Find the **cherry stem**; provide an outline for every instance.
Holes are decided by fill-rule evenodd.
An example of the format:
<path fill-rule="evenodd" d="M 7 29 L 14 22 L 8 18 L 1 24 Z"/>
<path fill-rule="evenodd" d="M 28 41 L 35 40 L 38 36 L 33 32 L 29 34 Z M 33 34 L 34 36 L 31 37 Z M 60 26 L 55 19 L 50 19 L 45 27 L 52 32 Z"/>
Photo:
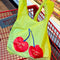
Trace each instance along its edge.
<path fill-rule="evenodd" d="M 32 35 L 33 41 L 33 47 L 35 47 L 34 38 L 32 31 L 30 31 Z"/>
<path fill-rule="evenodd" d="M 29 30 L 29 35 L 28 36 L 24 41 L 24 42 L 28 39 L 30 35 L 30 31 Z"/>
<path fill-rule="evenodd" d="M 29 29 L 28 28 L 29 32 L 29 33 L 28 37 L 24 40 L 24 42 L 29 38 L 30 34 L 30 32 L 31 32 L 33 40 L 33 47 L 35 47 L 34 38 L 32 31 Z"/>

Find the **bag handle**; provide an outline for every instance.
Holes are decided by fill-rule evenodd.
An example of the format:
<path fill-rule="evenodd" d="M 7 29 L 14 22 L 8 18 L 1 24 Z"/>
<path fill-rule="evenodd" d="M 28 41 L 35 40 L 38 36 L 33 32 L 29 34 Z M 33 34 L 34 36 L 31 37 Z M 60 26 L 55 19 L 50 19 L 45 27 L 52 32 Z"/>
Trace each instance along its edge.
<path fill-rule="evenodd" d="M 45 12 L 45 19 L 43 20 L 47 20 L 47 24 L 48 22 L 50 17 L 53 11 L 54 5 L 54 3 L 52 1 L 48 0 L 44 0 L 44 1 L 39 8 L 39 9 L 35 15 L 34 20 L 37 21 L 37 18 L 39 14 L 40 13 L 43 6 L 44 6 Z"/>
<path fill-rule="evenodd" d="M 17 21 L 18 19 L 20 16 L 21 15 L 25 15 L 23 14 L 28 15 L 27 3 L 27 0 L 19 0 L 19 5 L 18 10 Z"/>

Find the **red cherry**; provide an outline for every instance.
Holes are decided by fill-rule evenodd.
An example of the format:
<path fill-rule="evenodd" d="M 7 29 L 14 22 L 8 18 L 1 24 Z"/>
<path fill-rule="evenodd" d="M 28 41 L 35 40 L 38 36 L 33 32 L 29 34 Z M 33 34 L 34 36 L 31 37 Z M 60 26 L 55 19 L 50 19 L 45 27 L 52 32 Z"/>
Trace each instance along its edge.
<path fill-rule="evenodd" d="M 39 46 L 39 45 L 34 46 L 36 47 L 30 46 L 29 51 L 29 55 L 34 58 L 42 58 L 43 56 L 43 51 Z"/>
<path fill-rule="evenodd" d="M 24 39 L 22 37 L 18 37 L 14 40 L 13 44 L 16 51 L 21 52 L 25 52 L 28 48 L 28 43 L 25 41 L 24 43 Z"/>
<path fill-rule="evenodd" d="M 14 42 L 22 42 L 24 39 L 21 37 L 17 37 Z"/>

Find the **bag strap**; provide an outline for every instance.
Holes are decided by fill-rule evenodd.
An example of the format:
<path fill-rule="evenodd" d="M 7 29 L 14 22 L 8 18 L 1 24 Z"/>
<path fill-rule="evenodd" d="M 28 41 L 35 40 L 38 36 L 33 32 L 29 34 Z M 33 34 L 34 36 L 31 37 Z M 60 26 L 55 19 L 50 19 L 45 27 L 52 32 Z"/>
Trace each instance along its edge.
<path fill-rule="evenodd" d="M 27 0 L 19 0 L 19 5 L 18 10 L 17 21 L 20 16 L 21 15 L 28 15 L 27 3 Z"/>
<path fill-rule="evenodd" d="M 44 0 L 44 1 L 39 8 L 39 9 L 36 14 L 34 18 L 35 21 L 37 21 L 37 18 L 39 14 L 40 13 L 43 6 L 44 6 L 45 12 L 45 19 L 43 20 L 47 20 L 47 24 L 48 22 L 50 17 L 53 11 L 54 5 L 54 3 L 52 1 L 48 0 Z"/>

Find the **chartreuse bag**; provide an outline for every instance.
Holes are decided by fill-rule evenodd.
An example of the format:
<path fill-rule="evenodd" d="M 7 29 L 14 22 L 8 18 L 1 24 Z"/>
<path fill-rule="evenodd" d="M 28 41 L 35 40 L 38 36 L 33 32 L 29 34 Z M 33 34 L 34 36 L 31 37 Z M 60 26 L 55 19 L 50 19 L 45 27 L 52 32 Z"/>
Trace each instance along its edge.
<path fill-rule="evenodd" d="M 27 3 L 27 1 L 25 0 L 20 0 L 19 3 L 18 14 L 16 22 L 14 24 L 10 33 L 10 35 L 8 40 L 7 49 L 8 50 L 10 54 L 15 54 L 19 56 L 25 57 L 26 58 L 30 58 L 34 60 L 37 59 L 35 60 L 40 60 L 42 58 L 49 58 L 45 60 L 49 60 L 51 56 L 51 48 L 48 36 L 47 29 L 47 24 L 51 15 L 52 11 L 53 13 L 53 9 L 54 5 L 53 2 L 49 1 L 50 0 L 47 1 L 45 0 L 41 5 L 39 8 L 39 9 L 36 14 L 34 18 L 35 19 L 31 19 L 28 14 Z M 43 21 L 39 22 L 37 22 L 37 19 L 38 15 L 40 12 L 43 6 L 44 6 L 45 12 L 45 19 Z"/>

